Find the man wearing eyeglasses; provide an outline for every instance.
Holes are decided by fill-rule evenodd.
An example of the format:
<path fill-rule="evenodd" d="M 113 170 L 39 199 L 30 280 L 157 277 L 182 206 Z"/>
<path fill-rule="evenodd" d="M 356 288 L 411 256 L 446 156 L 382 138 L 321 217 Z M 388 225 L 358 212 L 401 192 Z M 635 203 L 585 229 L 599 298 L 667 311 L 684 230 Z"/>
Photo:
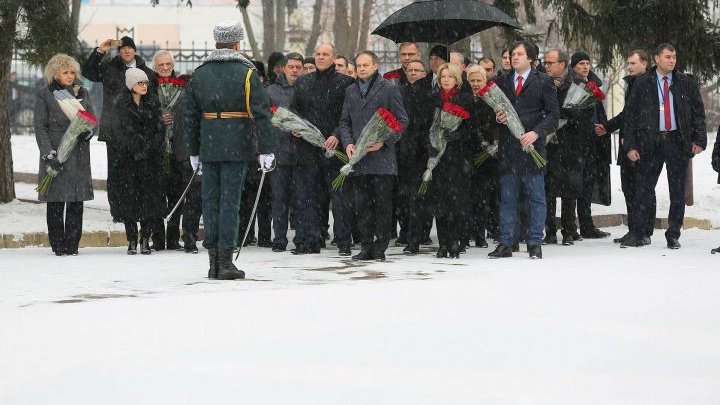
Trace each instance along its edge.
<path fill-rule="evenodd" d="M 400 44 L 399 51 L 399 56 L 401 67 L 397 69 L 387 72 L 382 76 L 387 80 L 395 81 L 398 86 L 406 84 L 408 82 L 407 73 L 408 66 L 411 61 L 420 59 L 421 53 L 418 46 L 415 42 L 404 42 Z"/>

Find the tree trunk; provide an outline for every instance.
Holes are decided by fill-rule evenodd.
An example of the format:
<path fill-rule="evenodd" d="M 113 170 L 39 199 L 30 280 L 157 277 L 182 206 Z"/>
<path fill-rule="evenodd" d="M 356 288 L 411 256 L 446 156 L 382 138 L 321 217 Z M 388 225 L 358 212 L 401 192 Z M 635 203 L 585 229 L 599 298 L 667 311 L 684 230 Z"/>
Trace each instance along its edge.
<path fill-rule="evenodd" d="M 360 19 L 360 0 L 350 0 L 349 30 L 348 34 L 346 56 L 352 59 L 355 54 L 357 50 L 357 47 L 359 35 Z"/>
<path fill-rule="evenodd" d="M 253 54 L 252 57 L 256 59 L 260 58 L 260 54 L 258 46 L 254 34 L 246 7 L 240 7 L 243 20 L 243 24 L 244 24 L 250 46 Z"/>
<path fill-rule="evenodd" d="M 15 199 L 12 152 L 11 145 L 11 131 L 7 107 L 7 95 L 13 48 L 13 42 L 16 35 L 16 28 L 19 6 L 17 2 L 10 1 L 0 6 L 0 203 L 7 203 Z"/>
<path fill-rule="evenodd" d="M 369 32 L 370 17 L 374 4 L 374 0 L 364 0 L 362 11 L 361 24 L 359 30 L 359 35 L 356 50 L 361 51 L 367 49 L 367 44 Z"/>
<path fill-rule="evenodd" d="M 79 30 L 79 19 L 81 7 L 81 0 L 72 0 L 71 11 L 70 16 L 71 14 L 71 25 L 73 28 L 77 37 Z"/>
<path fill-rule="evenodd" d="M 265 59 L 273 52 L 273 48 L 275 44 L 275 14 L 274 12 L 275 0 L 262 0 L 263 16 L 263 55 L 259 57 Z"/>
<path fill-rule="evenodd" d="M 313 7 L 313 17 L 312 21 L 311 30 L 307 44 L 305 52 L 305 57 L 309 56 L 314 55 L 314 50 L 318 39 L 321 33 L 322 29 L 320 22 L 321 13 L 324 0 L 315 0 L 315 3 Z"/>
<path fill-rule="evenodd" d="M 348 10 L 346 0 L 335 0 L 335 12 L 333 26 L 333 30 L 336 53 L 344 54 L 351 50 L 348 39 L 350 32 L 350 26 L 348 22 Z"/>
<path fill-rule="evenodd" d="M 275 44 L 273 51 L 282 52 L 283 54 L 285 49 L 286 35 L 286 26 L 287 8 L 287 4 L 286 0 L 276 0 L 276 14 L 275 21 L 276 25 Z M 266 58 L 269 57 L 269 54 L 265 54 Z"/>

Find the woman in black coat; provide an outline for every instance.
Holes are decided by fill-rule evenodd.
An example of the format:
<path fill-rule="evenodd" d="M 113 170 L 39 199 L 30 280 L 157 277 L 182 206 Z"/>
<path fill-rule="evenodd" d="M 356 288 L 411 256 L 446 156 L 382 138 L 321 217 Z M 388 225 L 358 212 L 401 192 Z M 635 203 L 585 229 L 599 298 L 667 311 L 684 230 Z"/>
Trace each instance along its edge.
<path fill-rule="evenodd" d="M 434 170 L 428 191 L 436 220 L 437 231 L 439 241 L 438 258 L 458 258 L 463 247 L 460 243 L 464 226 L 464 222 L 468 215 L 467 209 L 468 188 L 470 187 L 469 176 L 472 169 L 472 152 L 468 147 L 473 136 L 471 129 L 470 120 L 464 120 L 456 130 L 446 134 L 447 145 L 444 153 Z M 449 102 L 458 105 L 470 113 L 472 112 L 472 96 L 468 93 L 460 90 L 462 79 L 459 69 L 451 64 L 444 64 L 438 70 L 438 82 L 440 86 L 439 92 L 426 94 L 426 98 L 423 103 L 428 109 L 426 116 L 433 117 L 436 109 L 442 109 L 444 103 Z M 426 146 L 432 156 L 437 153 L 431 145 Z"/>
<path fill-rule="evenodd" d="M 497 169 L 497 161 L 494 157 L 490 157 L 473 172 L 470 202 L 470 211 L 472 220 L 467 222 L 466 233 L 466 238 L 474 238 L 477 247 L 488 247 L 486 236 L 497 238 L 499 225 L 498 214 L 499 188 L 499 179 Z M 488 80 L 485 70 L 480 66 L 473 66 L 466 72 L 473 96 L 473 108 L 470 122 L 472 133 L 477 135 L 471 138 L 471 152 L 473 157 L 485 150 L 481 143 L 485 142 L 489 145 L 497 145 L 500 128 L 495 118 L 495 113 L 491 107 L 482 100 L 478 93 L 486 85 Z"/>
<path fill-rule="evenodd" d="M 117 169 L 107 180 L 116 186 L 117 193 L 110 200 L 111 214 L 115 222 L 125 223 L 126 235 L 129 242 L 128 254 L 133 255 L 137 253 L 138 233 L 137 222 L 140 222 L 140 241 L 142 254 L 150 254 L 149 240 L 153 223 L 160 223 L 167 210 L 164 193 L 164 178 L 162 165 L 164 140 L 164 128 L 159 100 L 157 96 L 148 92 L 148 77 L 141 69 L 131 68 L 126 71 L 126 85 L 128 89 L 118 101 L 118 114 L 122 129 L 108 141 L 108 147 L 113 149 L 114 164 Z"/>
<path fill-rule="evenodd" d="M 70 255 L 77 255 L 82 231 L 83 202 L 94 199 L 90 163 L 89 134 L 81 134 L 78 142 L 65 162 L 60 165 L 57 155 L 63 135 L 72 122 L 61 109 L 53 94 L 55 90 L 66 90 L 78 99 L 85 110 L 92 113 L 87 90 L 76 84 L 76 78 L 80 73 L 80 66 L 76 60 L 66 54 L 57 54 L 48 61 L 45 70 L 46 86 L 38 90 L 34 107 L 34 120 L 35 134 L 41 157 L 39 165 L 38 182 L 47 175 L 47 167 L 62 168 L 49 186 L 47 193 L 38 195 L 38 200 L 47 202 L 47 213 L 48 235 L 52 250 L 57 256 Z"/>

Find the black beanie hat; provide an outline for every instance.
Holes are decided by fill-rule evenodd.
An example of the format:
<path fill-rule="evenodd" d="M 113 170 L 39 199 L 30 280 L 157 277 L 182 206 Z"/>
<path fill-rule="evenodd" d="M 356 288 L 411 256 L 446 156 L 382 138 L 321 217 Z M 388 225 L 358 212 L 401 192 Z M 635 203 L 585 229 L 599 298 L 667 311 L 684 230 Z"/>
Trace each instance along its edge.
<path fill-rule="evenodd" d="M 122 43 L 121 44 L 118 48 L 119 49 L 123 47 L 128 46 L 132 48 L 137 51 L 137 49 L 133 39 L 127 36 L 125 36 L 121 38 Z"/>
<path fill-rule="evenodd" d="M 571 62 L 570 66 L 573 67 L 578 63 L 581 61 L 587 60 L 587 61 L 591 62 L 590 56 L 585 52 L 583 51 L 578 51 L 571 56 Z"/>
<path fill-rule="evenodd" d="M 439 57 L 444 60 L 444 61 L 449 62 L 449 53 L 448 48 L 442 45 L 436 45 L 430 50 L 429 55 L 430 56 L 434 56 L 432 55 Z"/>

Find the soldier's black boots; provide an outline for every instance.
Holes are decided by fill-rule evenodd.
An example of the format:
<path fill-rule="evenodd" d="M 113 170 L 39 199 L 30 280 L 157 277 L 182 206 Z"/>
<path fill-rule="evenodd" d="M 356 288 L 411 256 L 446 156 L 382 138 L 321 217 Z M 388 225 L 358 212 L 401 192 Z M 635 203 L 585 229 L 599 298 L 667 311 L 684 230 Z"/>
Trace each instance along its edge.
<path fill-rule="evenodd" d="M 217 279 L 219 262 L 218 261 L 218 252 L 217 248 L 208 248 L 209 259 L 209 263 L 208 278 L 211 279 Z"/>
<path fill-rule="evenodd" d="M 228 280 L 245 279 L 245 272 L 236 268 L 232 261 L 233 261 L 233 249 L 223 249 L 219 251 L 218 263 L 218 267 L 217 280 Z"/>

